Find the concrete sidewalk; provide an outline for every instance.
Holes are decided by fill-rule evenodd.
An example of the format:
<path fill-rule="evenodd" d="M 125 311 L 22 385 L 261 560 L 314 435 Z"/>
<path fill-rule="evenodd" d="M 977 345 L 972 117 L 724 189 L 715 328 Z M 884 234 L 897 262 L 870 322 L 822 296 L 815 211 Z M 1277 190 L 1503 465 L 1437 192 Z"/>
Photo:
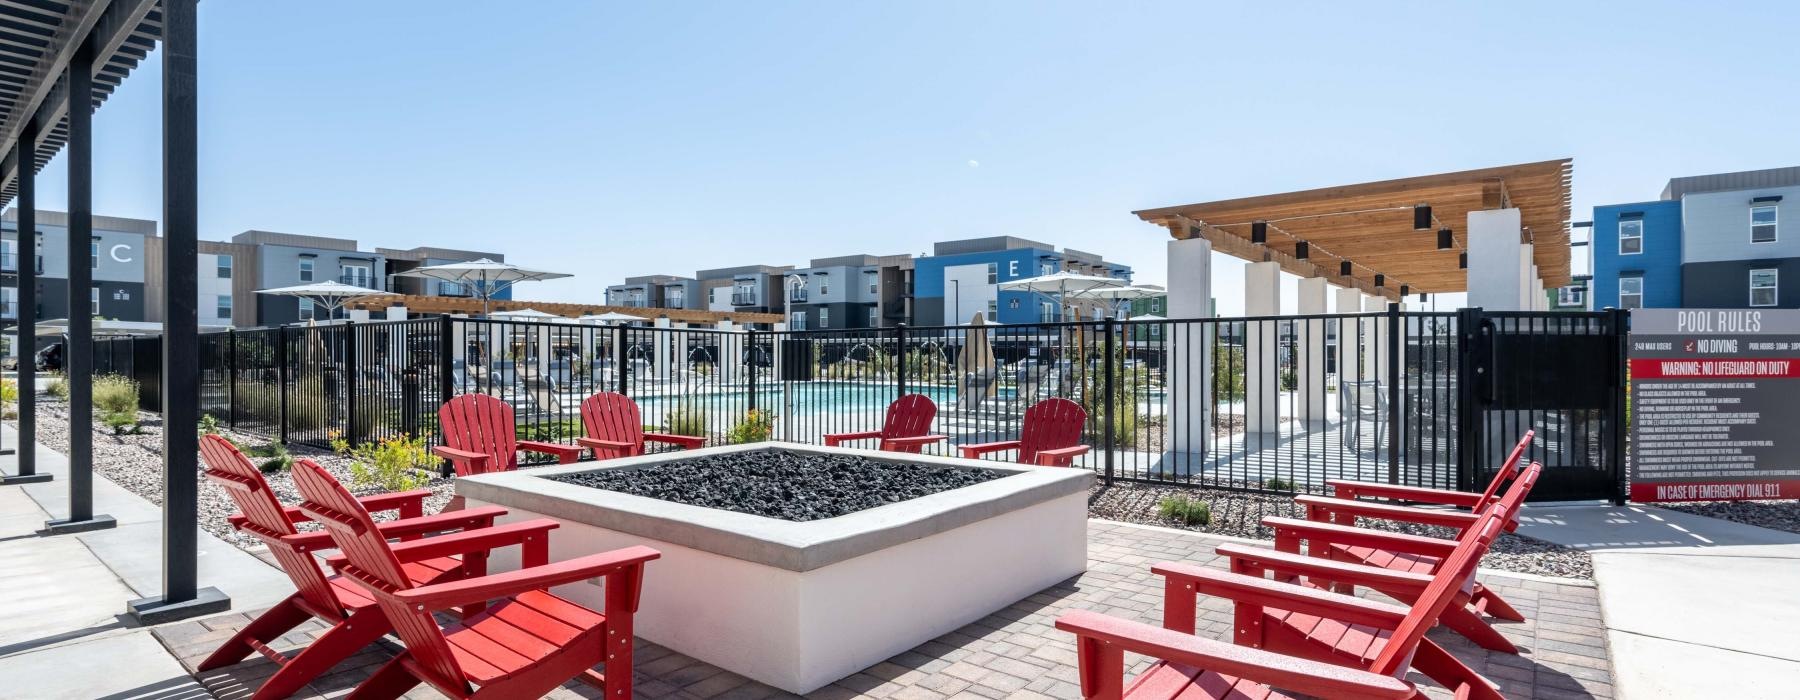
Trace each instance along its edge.
<path fill-rule="evenodd" d="M 1536 506 L 1525 509 L 1519 533 L 1591 552 L 1613 661 L 1616 687 L 1620 698 L 1792 698 L 1800 684 L 1800 535 L 1646 506 Z"/>
<path fill-rule="evenodd" d="M 101 477 L 94 480 L 95 512 L 117 517 L 118 528 L 49 538 L 37 535 L 47 519 L 68 515 L 68 462 L 62 454 L 39 446 L 37 451 L 38 469 L 56 476 L 48 483 L 0 487 L 0 589 L 9 593 L 0 599 L 0 698 L 153 698 L 169 700 L 210 697 L 148 628 L 135 628 L 124 614 L 126 601 L 161 593 L 161 508 Z M 203 532 L 199 536 L 200 583 L 218 587 L 233 598 L 233 610 L 258 609 L 273 605 L 292 591 L 285 576 L 248 553 Z M 0 456 L 0 470 L 16 474 L 17 456 Z M 4 444 L 17 446 L 16 431 L 4 426 Z"/>

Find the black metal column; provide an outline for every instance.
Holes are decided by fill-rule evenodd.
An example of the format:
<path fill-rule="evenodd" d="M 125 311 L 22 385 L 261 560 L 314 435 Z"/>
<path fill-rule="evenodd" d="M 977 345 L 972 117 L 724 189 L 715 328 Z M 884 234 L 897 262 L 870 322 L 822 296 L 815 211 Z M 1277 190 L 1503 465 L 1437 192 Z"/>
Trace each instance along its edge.
<path fill-rule="evenodd" d="M 12 475 L 0 474 L 0 485 L 7 485 L 51 481 L 52 474 L 37 472 L 35 459 L 36 389 L 35 369 L 37 304 L 36 286 L 38 277 L 35 262 L 37 255 L 35 211 L 35 175 L 38 128 L 34 120 L 26 124 L 16 148 L 17 184 L 16 206 L 18 211 L 17 310 L 17 334 L 16 351 L 19 361 L 17 373 L 18 401 L 18 422 L 17 473 Z"/>
<path fill-rule="evenodd" d="M 199 467 L 196 436 L 200 402 L 199 355 L 191 350 L 199 344 L 197 297 L 197 108 L 195 0 L 163 0 L 163 129 L 164 323 L 162 363 L 163 452 L 165 463 L 163 510 L 163 594 L 128 602 L 128 613 L 146 625 L 220 612 L 230 608 L 230 599 L 215 588 L 197 589 L 197 506 Z"/>
<path fill-rule="evenodd" d="M 64 376 L 69 392 L 69 467 L 70 517 L 46 523 L 45 534 L 59 534 L 112 528 L 116 523 L 111 516 L 93 514 L 92 414 L 92 315 L 86 302 L 92 295 L 92 75 L 96 50 L 91 40 L 84 40 L 67 70 L 68 102 L 66 158 L 68 177 L 67 277 L 68 331 L 64 346 Z"/>
<path fill-rule="evenodd" d="M 1401 403 L 1405 398 L 1401 359 L 1400 353 L 1403 347 L 1404 322 L 1397 303 L 1389 303 L 1386 320 L 1388 327 L 1386 341 L 1386 380 L 1388 384 L 1387 421 L 1387 454 L 1390 484 L 1400 484 L 1401 440 Z"/>

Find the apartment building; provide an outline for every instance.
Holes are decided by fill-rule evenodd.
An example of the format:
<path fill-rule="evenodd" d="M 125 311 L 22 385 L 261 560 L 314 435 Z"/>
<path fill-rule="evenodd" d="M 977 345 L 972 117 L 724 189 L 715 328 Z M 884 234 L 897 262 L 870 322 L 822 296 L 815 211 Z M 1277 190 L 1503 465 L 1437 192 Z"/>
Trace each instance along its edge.
<path fill-rule="evenodd" d="M 659 308 L 704 310 L 709 307 L 700 303 L 702 299 L 700 279 L 670 275 L 648 275 L 627 278 L 624 284 L 608 286 L 605 291 L 606 303 L 610 305 L 641 308 Z"/>
<path fill-rule="evenodd" d="M 1080 274 L 1113 277 L 1129 284 L 1132 272 L 1130 267 L 1105 261 L 1101 256 L 1071 249 L 1058 250 L 1050 244 L 1011 236 L 998 236 L 935 243 L 932 254 L 915 260 L 914 316 L 917 326 L 966 324 L 978 314 L 991 322 L 1013 324 L 1099 318 L 1111 306 L 1104 304 L 1079 302 L 1064 310 L 1059 299 L 1031 292 L 999 290 L 1000 283 L 1064 271 Z"/>
<path fill-rule="evenodd" d="M 39 211 L 36 218 L 36 255 L 33 261 L 19 260 L 17 209 L 10 209 L 0 216 L 0 318 L 18 319 L 17 305 L 20 264 L 35 265 L 38 319 L 60 319 L 79 313 L 115 320 L 146 321 L 146 249 L 161 244 L 155 221 L 119 217 L 93 216 L 93 234 L 86 253 L 72 262 L 91 266 L 92 285 L 86 294 L 77 293 L 71 300 L 67 283 L 70 260 L 68 245 L 68 216 L 65 212 Z"/>
<path fill-rule="evenodd" d="M 497 253 L 422 246 L 409 249 L 375 247 L 375 253 L 387 260 L 387 291 L 406 295 L 449 297 L 476 297 L 475 285 L 414 277 L 402 277 L 397 275 L 417 268 L 486 259 L 504 263 L 505 255 Z M 510 286 L 495 292 L 491 297 L 496 300 L 512 300 L 512 290 Z"/>
<path fill-rule="evenodd" d="M 1594 272 L 1591 284 L 1592 308 L 1618 307 L 1625 308 L 1800 308 L 1800 236 L 1782 234 L 1781 221 L 1800 221 L 1800 166 L 1774 169 L 1672 178 L 1658 200 L 1599 206 L 1594 209 L 1592 256 Z"/>

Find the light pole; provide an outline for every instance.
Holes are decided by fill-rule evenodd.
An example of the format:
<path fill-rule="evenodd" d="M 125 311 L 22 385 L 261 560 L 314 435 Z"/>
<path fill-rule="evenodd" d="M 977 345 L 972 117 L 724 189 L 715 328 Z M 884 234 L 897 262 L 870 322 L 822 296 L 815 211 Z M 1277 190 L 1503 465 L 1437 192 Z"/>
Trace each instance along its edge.
<path fill-rule="evenodd" d="M 960 301 L 960 280 L 952 280 L 954 305 L 950 318 L 945 321 L 946 325 L 956 325 L 960 323 L 960 316 L 961 312 Z"/>

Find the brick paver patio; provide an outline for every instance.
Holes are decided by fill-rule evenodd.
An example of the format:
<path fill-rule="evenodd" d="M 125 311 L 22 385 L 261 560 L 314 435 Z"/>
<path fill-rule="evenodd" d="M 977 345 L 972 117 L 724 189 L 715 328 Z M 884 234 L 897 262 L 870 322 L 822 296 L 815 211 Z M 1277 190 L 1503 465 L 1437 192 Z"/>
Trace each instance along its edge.
<path fill-rule="evenodd" d="M 1079 698 L 1073 636 L 1054 629 L 1053 620 L 1066 609 L 1088 609 L 1159 624 L 1162 604 L 1161 581 L 1148 570 L 1155 561 L 1177 560 L 1225 566 L 1211 550 L 1220 539 L 1191 533 L 1090 520 L 1088 572 L 807 696 L 811 698 Z M 1485 651 L 1440 627 L 1431 637 L 1497 683 L 1509 699 L 1611 698 L 1613 687 L 1595 588 L 1487 573 L 1482 579 L 1525 613 L 1528 622 L 1497 625 L 1524 653 L 1516 656 Z M 635 672 L 639 698 L 764 698 L 793 696 L 645 641 L 638 648 Z M 190 671 L 250 616 L 235 614 L 160 628 L 156 634 Z M 389 639 L 344 662 L 298 697 L 341 697 L 401 647 Z M 219 698 L 248 698 L 260 681 L 274 671 L 273 663 L 260 658 L 199 676 L 199 680 Z M 1230 601 L 1202 598 L 1201 634 L 1228 640 L 1231 622 Z M 283 650 L 303 644 L 323 628 L 310 622 L 274 646 Z M 598 698 L 598 691 L 573 682 L 551 697 Z M 1449 693 L 1414 675 L 1433 697 L 1449 697 Z M 1128 655 L 1128 674 L 1140 671 L 1149 662 Z M 422 688 L 407 697 L 440 698 L 436 692 Z"/>

